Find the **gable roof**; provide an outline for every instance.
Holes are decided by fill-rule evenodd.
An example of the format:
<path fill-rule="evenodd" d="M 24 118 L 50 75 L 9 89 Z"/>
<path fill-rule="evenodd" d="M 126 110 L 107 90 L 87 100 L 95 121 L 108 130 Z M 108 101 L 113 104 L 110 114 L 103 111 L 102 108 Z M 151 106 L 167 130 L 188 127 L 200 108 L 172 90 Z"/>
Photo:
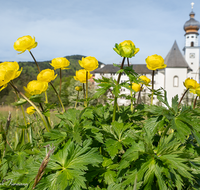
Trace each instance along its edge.
<path fill-rule="evenodd" d="M 179 49 L 178 45 L 177 45 L 176 41 L 175 41 L 171 49 L 167 55 L 165 59 L 165 63 L 167 66 L 167 68 L 188 68 L 188 70 L 192 70 L 189 66 Z"/>
<path fill-rule="evenodd" d="M 100 68 L 97 69 L 91 72 L 92 73 L 115 73 L 119 70 L 121 69 L 118 67 L 116 67 L 111 64 L 106 64 L 104 67 Z M 152 74 L 152 71 L 147 68 L 146 65 L 147 64 L 135 64 L 131 65 L 135 71 L 136 73 L 141 74 Z M 128 65 L 124 65 L 125 68 Z"/>

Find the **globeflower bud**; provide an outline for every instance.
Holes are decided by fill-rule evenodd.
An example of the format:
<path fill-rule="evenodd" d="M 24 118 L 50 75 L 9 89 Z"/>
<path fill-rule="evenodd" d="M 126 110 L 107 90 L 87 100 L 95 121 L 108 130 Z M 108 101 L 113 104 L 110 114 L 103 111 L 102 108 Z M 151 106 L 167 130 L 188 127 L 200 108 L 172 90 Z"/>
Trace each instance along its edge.
<path fill-rule="evenodd" d="M 138 78 L 141 80 L 141 84 L 143 84 L 147 86 L 149 86 L 149 84 L 151 81 L 149 78 L 144 75 L 143 75 Z"/>
<path fill-rule="evenodd" d="M 130 58 L 134 56 L 135 56 L 135 54 L 139 52 L 139 48 L 136 48 L 134 44 L 131 40 L 126 40 L 122 42 L 118 45 L 116 42 L 115 47 L 116 48 L 113 48 L 114 51 L 122 57 L 125 57 Z"/>
<path fill-rule="evenodd" d="M 195 89 L 200 85 L 197 83 L 198 82 L 193 79 L 187 78 L 184 83 L 183 83 L 186 88 L 189 89 Z"/>
<path fill-rule="evenodd" d="M 164 58 L 163 60 L 162 56 L 155 54 L 150 56 L 149 56 L 145 59 L 147 66 L 147 68 L 150 70 L 163 69 L 168 65 L 164 64 Z"/>
<path fill-rule="evenodd" d="M 84 69 L 88 71 L 92 71 L 98 68 L 99 65 L 97 59 L 94 57 L 89 56 L 84 58 L 82 56 L 82 60 L 79 60 L 79 62 L 80 66 L 84 68 Z"/>
<path fill-rule="evenodd" d="M 65 59 L 67 58 L 61 57 L 57 57 L 59 58 L 55 58 L 51 61 L 53 62 L 49 64 L 54 67 L 54 70 L 59 69 L 64 70 L 65 69 L 69 69 L 65 67 L 68 67 L 70 64 L 69 60 Z"/>
<path fill-rule="evenodd" d="M 31 115 L 31 114 L 35 113 L 36 110 L 35 109 L 33 106 L 31 106 L 26 109 L 27 114 Z"/>
<path fill-rule="evenodd" d="M 46 70 L 43 70 L 38 74 L 37 79 L 38 81 L 49 82 L 53 80 L 57 77 L 57 73 L 55 76 L 54 70 L 48 69 L 44 69 Z"/>
<path fill-rule="evenodd" d="M 80 81 L 82 83 L 86 83 L 86 70 L 85 69 L 81 69 L 81 70 L 76 71 L 76 76 L 74 76 L 74 79 Z M 89 80 L 92 76 L 92 73 L 91 75 L 89 71 L 88 74 L 88 78 Z"/>
<path fill-rule="evenodd" d="M 83 90 L 82 86 L 76 86 L 75 89 L 77 91 L 82 91 Z"/>
<path fill-rule="evenodd" d="M 141 89 L 141 84 L 133 83 L 132 84 L 132 89 L 136 92 L 140 91 Z"/>
<path fill-rule="evenodd" d="M 36 47 L 37 46 L 37 42 L 35 42 L 35 37 L 32 38 L 30 35 L 26 35 L 28 36 L 25 36 L 18 38 L 16 42 L 14 44 L 14 48 L 16 51 L 20 51 L 20 53 L 18 54 L 20 54 L 26 51 L 26 50 L 30 51 L 31 49 Z"/>
<path fill-rule="evenodd" d="M 30 81 L 27 86 L 28 87 L 24 87 L 24 89 L 28 95 L 29 96 L 40 94 L 46 91 L 48 87 L 48 83 L 46 82 L 35 80 L 31 81 Z"/>

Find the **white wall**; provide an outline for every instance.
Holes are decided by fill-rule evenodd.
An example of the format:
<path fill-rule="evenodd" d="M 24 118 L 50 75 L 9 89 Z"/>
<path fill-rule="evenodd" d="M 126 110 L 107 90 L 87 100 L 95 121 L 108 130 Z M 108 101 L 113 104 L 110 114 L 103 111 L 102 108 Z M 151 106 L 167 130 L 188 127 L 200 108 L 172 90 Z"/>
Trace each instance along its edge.
<path fill-rule="evenodd" d="M 183 83 L 187 77 L 187 68 L 166 68 L 165 71 L 165 89 L 167 92 L 167 98 L 170 105 L 171 105 L 171 101 L 172 97 L 173 97 L 178 94 L 179 99 L 180 99 L 185 89 L 185 87 Z M 174 77 L 177 76 L 178 76 L 178 86 L 174 86 Z"/>

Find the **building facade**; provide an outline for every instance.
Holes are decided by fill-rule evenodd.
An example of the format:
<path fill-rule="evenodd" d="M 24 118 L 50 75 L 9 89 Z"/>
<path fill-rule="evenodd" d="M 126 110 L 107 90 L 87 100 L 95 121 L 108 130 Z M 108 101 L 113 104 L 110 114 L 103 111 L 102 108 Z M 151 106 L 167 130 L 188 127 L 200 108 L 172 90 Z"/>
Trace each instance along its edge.
<path fill-rule="evenodd" d="M 167 98 L 170 105 L 171 101 L 174 96 L 178 95 L 179 99 L 180 99 L 185 90 L 184 84 L 183 83 L 187 77 L 194 79 L 199 83 L 199 66 L 200 62 L 199 55 L 198 35 L 199 35 L 198 31 L 200 27 L 200 23 L 195 20 L 195 14 L 193 11 L 193 3 L 192 5 L 192 10 L 190 14 L 189 13 L 190 19 L 184 24 L 185 36 L 185 45 L 183 49 L 184 54 L 182 54 L 178 46 L 176 41 L 175 41 L 165 59 L 166 68 L 161 70 L 157 70 L 155 73 L 154 82 L 155 80 L 154 89 L 164 88 L 167 92 Z M 111 77 L 117 80 L 118 76 L 119 75 L 115 73 L 120 69 L 112 65 L 106 64 L 97 69 L 93 72 L 95 80 L 103 77 L 102 76 L 109 78 Z M 145 75 L 151 79 L 152 77 L 152 71 L 147 69 L 146 64 L 135 64 L 132 65 L 135 72 L 141 75 Z M 118 98 L 118 105 L 129 105 L 131 100 L 126 100 L 125 98 Z M 148 103 L 148 97 L 146 94 L 150 93 L 145 86 L 142 93 L 142 99 L 144 98 L 143 103 L 146 97 L 146 103 Z M 120 94 L 130 95 L 130 91 L 128 89 L 122 88 Z M 125 74 L 122 74 L 120 82 L 124 82 L 129 80 Z M 111 98 L 111 94 L 108 93 L 108 97 Z M 157 99 L 154 99 L 154 103 L 156 103 Z"/>

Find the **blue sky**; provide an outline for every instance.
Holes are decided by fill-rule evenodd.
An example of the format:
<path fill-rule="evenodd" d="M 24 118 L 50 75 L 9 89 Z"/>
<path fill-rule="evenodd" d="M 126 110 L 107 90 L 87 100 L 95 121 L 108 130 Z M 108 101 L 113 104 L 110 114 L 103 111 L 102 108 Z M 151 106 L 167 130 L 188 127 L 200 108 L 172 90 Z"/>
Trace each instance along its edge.
<path fill-rule="evenodd" d="M 35 36 L 38 46 L 32 52 L 38 61 L 49 60 L 58 57 L 79 54 L 87 56 L 94 56 L 100 61 L 106 64 L 119 63 L 123 59 L 113 51 L 114 43 L 119 43 L 125 40 L 132 40 L 140 50 L 138 54 L 130 60 L 132 63 L 140 64 L 145 63 L 145 58 L 150 55 L 154 54 L 158 54 L 165 57 L 171 48 L 175 40 L 176 40 L 181 51 L 184 46 L 184 34 L 183 25 L 189 18 L 189 14 L 191 10 L 191 0 L 185 0 L 122 0 L 44 0 L 33 0 L 29 1 L 25 0 L 0 0 L 0 5 L 1 9 L 0 14 L 1 31 L 0 40 L 0 61 L 33 61 L 28 52 L 18 55 L 13 46 L 14 42 L 20 37 L 26 35 Z M 200 1 L 194 0 L 194 5 L 195 19 L 200 21 Z"/>

